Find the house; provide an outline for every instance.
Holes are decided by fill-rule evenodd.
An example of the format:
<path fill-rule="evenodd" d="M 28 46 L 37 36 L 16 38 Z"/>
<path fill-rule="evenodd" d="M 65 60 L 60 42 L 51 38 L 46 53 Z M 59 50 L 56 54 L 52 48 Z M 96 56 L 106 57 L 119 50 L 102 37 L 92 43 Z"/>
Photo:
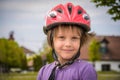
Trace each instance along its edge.
<path fill-rule="evenodd" d="M 95 63 L 95 67 L 96 71 L 116 71 L 120 72 L 120 36 L 97 36 L 95 37 L 100 44 L 100 52 L 102 55 L 100 61 L 96 61 Z M 81 50 L 81 54 L 80 58 L 84 60 L 89 60 L 88 49 L 89 45 L 85 45 Z"/>
<path fill-rule="evenodd" d="M 36 53 L 32 51 L 31 50 L 26 48 L 27 47 L 21 46 L 21 49 L 22 47 L 24 54 L 25 52 L 26 58 L 28 58 L 34 55 Z"/>
<path fill-rule="evenodd" d="M 25 48 L 27 47 L 21 46 L 21 48 L 22 48 L 24 53 L 25 53 L 27 59 L 27 63 L 28 69 L 32 71 L 33 69 L 33 59 L 32 59 L 35 54 L 35 52 L 31 51 L 32 50 Z"/>

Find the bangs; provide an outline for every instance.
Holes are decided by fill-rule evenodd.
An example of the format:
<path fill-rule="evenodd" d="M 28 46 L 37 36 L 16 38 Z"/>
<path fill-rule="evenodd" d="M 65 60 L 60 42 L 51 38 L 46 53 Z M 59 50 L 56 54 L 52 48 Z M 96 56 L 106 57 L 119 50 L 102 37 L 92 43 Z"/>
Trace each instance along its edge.
<path fill-rule="evenodd" d="M 58 27 L 54 28 L 53 33 L 55 37 L 61 29 L 62 33 L 67 33 L 69 31 L 73 32 L 72 33 L 76 32 L 80 37 L 83 31 L 82 29 L 76 26 L 72 25 L 59 25 Z"/>

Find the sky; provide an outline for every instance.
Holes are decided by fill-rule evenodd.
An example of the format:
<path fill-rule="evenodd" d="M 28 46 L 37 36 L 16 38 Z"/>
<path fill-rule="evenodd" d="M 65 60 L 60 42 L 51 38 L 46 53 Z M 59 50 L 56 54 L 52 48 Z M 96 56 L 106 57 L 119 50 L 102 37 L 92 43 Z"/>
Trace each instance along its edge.
<path fill-rule="evenodd" d="M 108 9 L 107 7 L 102 7 L 96 8 L 94 3 L 91 3 L 90 0 L 0 0 L 0 38 L 8 38 L 11 31 L 14 31 L 14 36 L 16 43 L 17 41 L 20 46 L 23 46 L 31 50 L 36 52 L 37 53 L 42 47 L 46 40 L 46 36 L 43 32 L 43 27 L 45 24 L 45 16 L 51 8 L 52 8 L 58 4 L 64 4 L 68 2 L 72 2 L 75 5 L 79 5 L 83 7 L 87 12 L 90 16 L 91 20 L 91 32 L 95 32 L 97 36 L 98 35 L 113 36 L 120 36 L 120 21 L 115 22 L 112 20 L 110 15 L 106 13 Z"/>

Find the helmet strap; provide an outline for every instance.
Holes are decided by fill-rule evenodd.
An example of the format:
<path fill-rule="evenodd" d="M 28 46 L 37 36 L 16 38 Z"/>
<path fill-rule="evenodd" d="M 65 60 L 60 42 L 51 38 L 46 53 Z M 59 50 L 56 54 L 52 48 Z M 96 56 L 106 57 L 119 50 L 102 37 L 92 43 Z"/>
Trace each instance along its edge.
<path fill-rule="evenodd" d="M 53 44 L 53 30 L 51 30 L 50 38 L 50 42 L 52 43 L 50 43 L 53 49 L 52 51 L 52 55 L 54 59 L 54 60 L 58 61 L 59 66 L 58 64 L 59 68 L 63 68 L 64 66 L 72 64 L 80 55 L 80 54 L 81 43 L 80 45 L 80 46 L 76 55 L 71 58 L 71 60 L 62 65 L 60 63 L 58 59 L 58 57 L 54 49 Z M 80 43 L 82 42 L 81 38 L 80 40 Z"/>
<path fill-rule="evenodd" d="M 80 55 L 80 47 L 76 55 L 71 58 L 71 60 L 62 65 L 61 65 L 59 60 L 58 59 L 58 57 L 54 49 L 52 51 L 52 55 L 55 61 L 56 60 L 58 62 L 57 65 L 57 67 L 58 65 L 60 69 L 67 65 L 69 65 L 73 63 Z"/>
<path fill-rule="evenodd" d="M 79 59 L 80 54 L 80 50 L 82 45 L 80 43 L 80 46 L 76 55 L 71 58 L 71 60 L 62 65 L 61 65 L 59 61 L 58 60 L 59 64 L 59 68 L 62 68 L 67 65 L 71 65 L 78 57 Z M 81 42 L 82 42 L 81 38 L 80 41 Z M 56 53 L 55 52 L 55 54 L 56 54 Z"/>
<path fill-rule="evenodd" d="M 54 59 L 54 60 L 58 61 L 57 53 L 56 55 L 54 48 L 52 51 L 52 55 Z"/>
<path fill-rule="evenodd" d="M 55 72 L 57 67 L 61 68 L 60 69 L 67 65 L 71 65 L 80 55 L 80 53 L 81 43 L 77 53 L 70 61 L 65 63 L 66 64 L 61 65 L 58 59 L 58 57 L 56 53 L 55 52 L 54 48 L 53 47 L 52 54 L 53 58 L 58 62 L 52 70 L 51 74 L 50 75 L 48 80 L 55 80 Z M 52 48 L 53 46 L 52 47 L 53 44 L 53 31 L 51 31 L 50 38 Z M 80 38 L 80 43 L 82 41 Z"/>

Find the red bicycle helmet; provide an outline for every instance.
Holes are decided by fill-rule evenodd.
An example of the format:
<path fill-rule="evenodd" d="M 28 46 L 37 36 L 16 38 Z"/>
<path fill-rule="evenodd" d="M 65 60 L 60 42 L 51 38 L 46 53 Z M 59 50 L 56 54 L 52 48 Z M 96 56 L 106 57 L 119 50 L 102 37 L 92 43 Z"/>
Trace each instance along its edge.
<path fill-rule="evenodd" d="M 54 27 L 56 26 L 54 25 L 63 24 L 74 24 L 79 26 L 80 27 L 84 28 L 86 30 L 84 31 L 89 31 L 90 29 L 90 17 L 89 16 L 84 9 L 80 6 L 79 5 L 75 6 L 71 3 L 68 3 L 64 5 L 62 4 L 60 4 L 55 7 L 50 11 L 49 12 L 47 16 L 46 17 L 46 24 L 44 28 L 45 33 L 47 33 L 48 30 Z"/>

